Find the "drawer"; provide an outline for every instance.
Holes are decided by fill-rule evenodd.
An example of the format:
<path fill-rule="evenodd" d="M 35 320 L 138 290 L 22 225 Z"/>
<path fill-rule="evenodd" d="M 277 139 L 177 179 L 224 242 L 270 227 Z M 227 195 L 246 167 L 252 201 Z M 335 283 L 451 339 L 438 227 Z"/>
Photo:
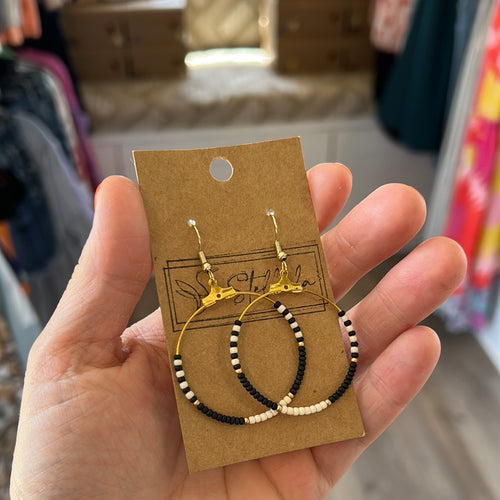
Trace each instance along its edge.
<path fill-rule="evenodd" d="M 64 37 L 69 48 L 77 48 L 81 49 L 94 47 L 99 48 L 121 48 L 127 43 L 126 36 L 126 30 L 123 25 L 122 16 L 117 14 L 109 13 L 82 12 L 80 11 L 73 12 L 63 9 L 61 16 L 61 27 Z"/>
<path fill-rule="evenodd" d="M 147 45 L 163 43 L 175 43 L 182 44 L 183 40 L 183 16 L 181 10 L 169 10 L 167 11 L 161 11 L 139 12 L 128 15 L 127 20 L 130 42 L 133 44 L 143 44 Z"/>
<path fill-rule="evenodd" d="M 315 39 L 317 40 L 293 38 L 295 39 L 280 39 L 278 48 L 277 67 L 279 71 L 287 73 L 300 73 L 317 72 L 338 71 L 341 67 L 341 53 L 340 46 L 327 39 Z"/>
<path fill-rule="evenodd" d="M 283 1 L 279 3 L 278 30 L 278 36 L 320 37 L 337 36 L 367 38 L 369 33 L 369 4 L 367 0 L 314 1 L 308 2 L 293 2 Z"/>
<path fill-rule="evenodd" d="M 341 32 L 343 16 L 342 6 L 341 2 L 315 2 L 305 5 L 294 5 L 283 8 L 281 6 L 284 2 L 280 2 L 278 22 L 278 36 L 299 36 L 301 37 L 314 36 L 318 37 L 339 36 Z"/>
<path fill-rule="evenodd" d="M 346 71 L 354 71 L 371 69 L 373 62 L 373 50 L 369 43 L 364 42 L 354 43 L 346 41 L 338 41 L 327 39 L 281 39 L 279 43 L 277 61 L 277 67 L 280 72 L 291 73 L 325 72 Z"/>
<path fill-rule="evenodd" d="M 78 78 L 82 80 L 103 80 L 122 79 L 127 76 L 127 63 L 124 52 L 119 49 L 101 49 L 97 50 L 89 49 L 71 49 L 69 53 L 74 70 Z"/>
<path fill-rule="evenodd" d="M 160 46 L 158 47 L 131 47 L 130 52 L 132 64 L 132 72 L 135 77 L 176 77 L 185 74 L 185 62 L 184 64 L 185 51 L 181 50 L 177 50 L 167 47 Z"/>

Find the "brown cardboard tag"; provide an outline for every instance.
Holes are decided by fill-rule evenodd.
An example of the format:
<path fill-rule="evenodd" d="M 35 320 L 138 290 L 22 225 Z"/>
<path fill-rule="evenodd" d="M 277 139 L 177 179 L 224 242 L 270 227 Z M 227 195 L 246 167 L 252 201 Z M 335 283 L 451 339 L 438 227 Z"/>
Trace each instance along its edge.
<path fill-rule="evenodd" d="M 307 182 L 299 138 L 237 146 L 179 151 L 134 151 L 134 159 L 150 230 L 155 276 L 169 353 L 172 360 L 181 329 L 209 291 L 208 278 L 198 260 L 198 240 L 187 220 L 194 219 L 201 234 L 203 249 L 220 286 L 262 293 L 278 280 L 280 266 L 274 245 L 274 227 L 266 212 L 273 208 L 279 227 L 279 240 L 287 256 L 290 278 L 311 290 L 332 298 L 327 271 Z M 182 393 L 172 371 L 187 460 L 191 472 L 361 436 L 364 431 L 352 386 L 338 401 L 320 413 L 297 417 L 282 415 L 254 425 L 229 425 L 214 420 L 202 414 Z M 239 382 L 231 364 L 229 349 L 232 324 L 253 297 L 238 295 L 218 302 L 193 319 L 182 338 L 181 349 L 184 370 L 190 386 L 204 404 L 221 413 L 243 417 L 258 414 L 266 409 L 248 394 Z M 307 365 L 301 386 L 291 406 L 311 405 L 330 396 L 342 381 L 347 370 L 347 359 L 335 309 L 321 300 L 307 293 L 295 294 L 282 293 L 272 298 L 286 304 L 301 326 L 307 351 Z M 277 401 L 287 394 L 297 370 L 297 345 L 287 321 L 264 299 L 245 315 L 239 338 L 239 356 L 245 373 L 257 389 L 268 398 Z M 233 168 L 232 178 L 224 182 L 217 181 L 210 175 L 210 164 L 217 158 L 227 159 Z"/>

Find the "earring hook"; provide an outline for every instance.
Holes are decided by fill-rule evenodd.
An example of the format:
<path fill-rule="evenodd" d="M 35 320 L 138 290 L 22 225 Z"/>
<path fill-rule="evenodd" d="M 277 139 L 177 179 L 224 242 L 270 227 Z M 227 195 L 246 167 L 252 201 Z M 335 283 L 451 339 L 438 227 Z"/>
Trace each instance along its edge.
<path fill-rule="evenodd" d="M 213 273 L 211 264 L 208 262 L 206 257 L 202 248 L 202 242 L 201 235 L 197 227 L 195 219 L 188 219 L 188 226 L 193 228 L 196 233 L 198 241 L 198 255 L 204 271 L 206 272 L 209 278 L 210 291 L 206 297 L 202 298 L 201 301 L 204 307 L 209 307 L 218 301 L 223 299 L 227 299 L 236 296 L 236 291 L 231 287 L 223 288 L 219 286 Z"/>
<path fill-rule="evenodd" d="M 282 263 L 286 268 L 286 262 L 287 254 L 283 251 L 280 243 L 278 239 L 278 226 L 274 211 L 273 209 L 269 209 L 266 213 L 272 220 L 274 226 L 275 236 L 275 246 L 278 258 Z"/>

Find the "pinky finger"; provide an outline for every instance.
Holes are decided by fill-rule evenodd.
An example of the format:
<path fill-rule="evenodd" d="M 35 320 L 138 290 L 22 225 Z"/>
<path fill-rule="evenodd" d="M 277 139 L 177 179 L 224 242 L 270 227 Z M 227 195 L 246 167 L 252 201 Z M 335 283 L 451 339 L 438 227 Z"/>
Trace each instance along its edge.
<path fill-rule="evenodd" d="M 332 487 L 359 456 L 395 419 L 418 393 L 431 374 L 439 358 L 440 352 L 440 342 L 435 332 L 428 327 L 418 326 L 407 330 L 397 337 L 377 358 L 358 381 L 355 388 L 366 433 L 363 438 L 319 447 L 313 450 L 315 461 Z M 342 463 L 338 463 L 338 455 L 343 457 Z"/>

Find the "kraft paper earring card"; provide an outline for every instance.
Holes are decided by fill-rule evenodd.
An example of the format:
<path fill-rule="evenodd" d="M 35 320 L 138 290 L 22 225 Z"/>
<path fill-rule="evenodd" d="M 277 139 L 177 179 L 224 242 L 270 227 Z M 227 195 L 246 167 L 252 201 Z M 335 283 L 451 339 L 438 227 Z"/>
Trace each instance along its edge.
<path fill-rule="evenodd" d="M 149 224 L 155 275 L 179 416 L 188 465 L 191 472 L 362 436 L 364 430 L 351 381 L 359 354 L 354 329 L 345 316 L 341 318 L 348 334 L 344 343 L 331 290 L 307 181 L 299 138 L 281 140 L 236 146 L 193 150 L 134 151 L 136 170 Z M 279 224 L 279 243 L 286 258 L 281 258 L 276 244 L 277 234 L 269 216 L 271 208 Z M 269 293 L 270 286 L 279 282 L 284 286 L 279 294 Z M 288 282 L 308 293 L 290 293 Z M 212 171 L 222 165 L 222 177 Z"/>

